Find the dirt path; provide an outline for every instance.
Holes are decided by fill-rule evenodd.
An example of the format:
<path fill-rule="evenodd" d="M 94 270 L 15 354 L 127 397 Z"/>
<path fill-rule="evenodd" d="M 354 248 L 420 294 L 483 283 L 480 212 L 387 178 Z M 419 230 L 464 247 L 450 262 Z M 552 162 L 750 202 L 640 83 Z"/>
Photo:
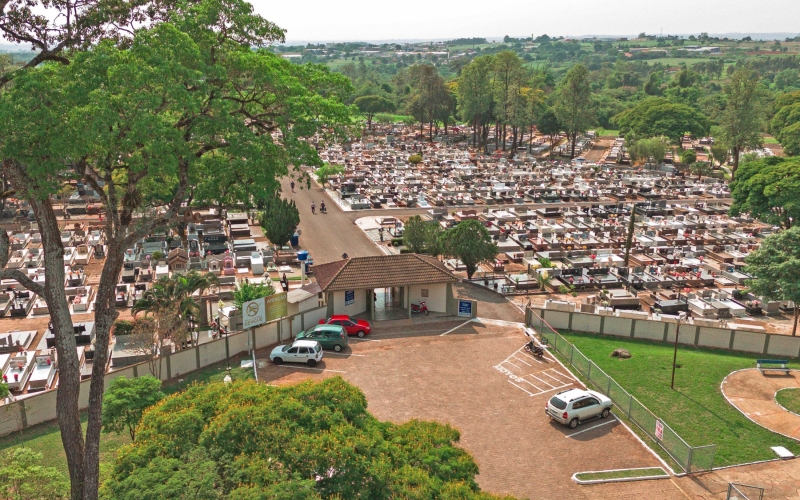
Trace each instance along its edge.
<path fill-rule="evenodd" d="M 766 376 L 754 368 L 735 372 L 727 376 L 722 383 L 722 391 L 728 401 L 747 417 L 759 425 L 772 431 L 794 439 L 800 440 L 800 416 L 784 410 L 775 400 L 775 395 L 778 390 L 785 388 L 800 388 L 800 371 L 793 370 L 787 375 L 782 375 L 778 372 L 768 372 Z"/>

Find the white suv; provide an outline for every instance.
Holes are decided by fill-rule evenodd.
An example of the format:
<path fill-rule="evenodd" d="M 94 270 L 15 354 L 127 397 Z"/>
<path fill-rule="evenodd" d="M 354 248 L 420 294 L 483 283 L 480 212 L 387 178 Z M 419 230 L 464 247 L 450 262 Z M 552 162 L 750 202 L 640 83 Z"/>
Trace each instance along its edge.
<path fill-rule="evenodd" d="M 545 412 L 552 419 L 573 428 L 586 421 L 597 417 L 607 418 L 610 413 L 613 403 L 609 398 L 598 392 L 578 389 L 571 389 L 557 394 L 550 399 L 545 408 Z"/>
<path fill-rule="evenodd" d="M 322 348 L 319 342 L 311 340 L 296 340 L 293 344 L 281 345 L 277 346 L 271 351 L 270 358 L 275 364 L 281 364 L 285 362 L 305 363 L 313 367 L 318 362 L 322 360 L 323 354 Z"/>

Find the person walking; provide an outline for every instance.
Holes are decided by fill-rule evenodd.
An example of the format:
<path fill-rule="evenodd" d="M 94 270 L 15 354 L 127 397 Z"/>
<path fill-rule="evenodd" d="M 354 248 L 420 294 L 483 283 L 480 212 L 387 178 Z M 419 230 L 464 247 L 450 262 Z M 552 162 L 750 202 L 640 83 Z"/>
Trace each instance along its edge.
<path fill-rule="evenodd" d="M 312 214 L 315 214 L 316 206 L 317 205 L 313 202 L 312 201 L 311 208 Z"/>
<path fill-rule="evenodd" d="M 295 182 L 292 180 L 290 184 L 291 188 L 291 190 L 294 194 L 295 190 Z"/>

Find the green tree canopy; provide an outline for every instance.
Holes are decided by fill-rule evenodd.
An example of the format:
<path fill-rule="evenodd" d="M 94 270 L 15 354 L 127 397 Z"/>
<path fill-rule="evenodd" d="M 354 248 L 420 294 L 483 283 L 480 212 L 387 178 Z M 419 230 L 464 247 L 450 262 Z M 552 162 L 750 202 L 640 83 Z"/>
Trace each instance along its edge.
<path fill-rule="evenodd" d="M 741 213 L 747 213 L 768 223 L 787 228 L 793 227 L 800 216 L 800 158 L 769 157 L 749 162 L 743 162 L 736 178 L 731 184 L 732 203 L 730 213 L 735 216 Z"/>
<path fill-rule="evenodd" d="M 422 253 L 425 247 L 428 222 L 424 221 L 419 215 L 414 215 L 407 220 L 404 226 L 403 235 L 403 244 L 413 253 Z"/>
<path fill-rule="evenodd" d="M 645 139 L 638 140 L 629 146 L 629 151 L 634 160 L 644 159 L 646 165 L 660 165 L 665 159 L 669 144 L 669 140 L 665 137 L 654 137 Z"/>
<path fill-rule="evenodd" d="M 376 113 L 384 113 L 394 111 L 396 107 L 393 101 L 385 97 L 378 95 L 368 95 L 359 97 L 354 100 L 354 103 L 358 108 L 367 118 L 368 124 L 368 128 L 371 129 L 372 119 Z"/>
<path fill-rule="evenodd" d="M 234 302 L 237 308 L 241 310 L 244 303 L 250 301 L 260 298 L 270 296 L 276 293 L 271 281 L 260 282 L 255 284 L 248 280 L 246 281 L 240 282 L 233 294 Z"/>
<path fill-rule="evenodd" d="M 143 415 L 135 443 L 121 451 L 108 480 L 104 484 L 104 491 L 109 497 L 121 499 L 156 498 L 153 492 L 171 482 L 193 484 L 195 492 L 203 478 L 183 471 L 182 463 L 190 456 L 211 479 L 204 483 L 206 496 L 213 493 L 233 499 L 280 498 L 360 498 L 381 499 L 402 498 L 433 498 L 488 499 L 494 497 L 480 492 L 475 480 L 478 469 L 472 457 L 457 445 L 459 432 L 448 425 L 414 420 L 400 425 L 380 422 L 367 412 L 367 400 L 360 391 L 338 376 L 319 382 L 306 382 L 293 386 L 277 387 L 251 382 L 237 382 L 229 386 L 222 384 L 197 385 L 163 400 Z M 164 474 L 164 468 L 175 471 L 172 475 Z"/>
<path fill-rule="evenodd" d="M 697 161 L 697 154 L 692 147 L 691 149 L 685 149 L 681 150 L 680 155 L 680 159 L 683 164 L 687 165 L 691 165 Z"/>
<path fill-rule="evenodd" d="M 0 496 L 12 500 L 63 500 L 69 498 L 69 485 L 65 478 L 56 468 L 42 465 L 44 462 L 42 454 L 26 447 L 18 447 L 6 450 L 0 453 Z"/>
<path fill-rule="evenodd" d="M 663 136 L 667 137 L 674 143 L 679 143 L 682 136 L 687 133 L 697 136 L 703 136 L 709 133 L 709 120 L 694 108 L 684 104 L 676 103 L 657 97 L 653 97 L 644 100 L 632 107 L 615 116 L 612 120 L 620 127 L 620 134 L 626 136 L 631 135 L 635 137 L 654 137 Z"/>
<path fill-rule="evenodd" d="M 443 234 L 444 253 L 460 259 L 464 263 L 469 279 L 473 276 L 479 264 L 492 259 L 498 254 L 498 246 L 493 243 L 490 235 L 484 224 L 477 220 L 464 220 Z"/>
<path fill-rule="evenodd" d="M 160 401 L 165 396 L 161 391 L 161 381 L 150 375 L 133 378 L 119 377 L 113 380 L 109 385 L 104 397 L 102 418 L 104 431 L 120 434 L 127 431 L 133 441 L 135 439 L 137 427 L 145 410 Z"/>
<path fill-rule="evenodd" d="M 554 109 L 557 117 L 570 141 L 571 147 L 571 158 L 575 158 L 575 150 L 578 137 L 583 133 L 595 122 L 596 116 L 592 102 L 588 70 L 581 64 L 577 64 L 568 71 L 556 90 L 556 101 Z"/>
<path fill-rule="evenodd" d="M 800 302 L 800 227 L 793 227 L 779 233 L 768 236 L 762 243 L 759 249 L 750 253 L 745 260 L 747 272 L 756 277 L 746 283 L 752 292 L 769 300 L 786 300 L 793 301 L 797 307 Z M 798 315 L 798 310 L 795 306 L 793 330 L 791 335 L 796 335 Z"/>
<path fill-rule="evenodd" d="M 300 222 L 300 216 L 294 200 L 288 200 L 277 195 L 268 199 L 264 206 L 264 210 L 260 218 L 260 222 L 265 235 L 273 245 L 282 246 L 289 242 Z"/>
<path fill-rule="evenodd" d="M 731 148 L 733 161 L 732 170 L 734 179 L 736 176 L 741 154 L 748 149 L 759 148 L 763 146 L 763 140 L 761 134 L 765 125 L 766 109 L 766 91 L 759 82 L 758 74 L 747 66 L 742 66 L 735 71 L 723 89 L 723 93 L 725 97 L 725 107 L 718 119 L 722 133 L 721 138 Z"/>
<path fill-rule="evenodd" d="M 319 184 L 324 187 L 327 182 L 328 178 L 333 175 L 339 175 L 344 173 L 344 167 L 339 165 L 332 165 L 326 162 L 324 165 L 318 168 L 313 172 Z"/>

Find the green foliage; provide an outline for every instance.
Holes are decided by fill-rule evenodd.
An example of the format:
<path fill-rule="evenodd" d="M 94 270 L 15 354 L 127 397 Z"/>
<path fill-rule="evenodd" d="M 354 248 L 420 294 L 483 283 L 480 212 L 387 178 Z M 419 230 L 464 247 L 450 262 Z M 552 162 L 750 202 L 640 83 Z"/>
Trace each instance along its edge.
<path fill-rule="evenodd" d="M 423 158 L 421 154 L 413 154 L 408 157 L 408 162 L 414 165 L 416 165 L 422 162 Z"/>
<path fill-rule="evenodd" d="M 735 180 L 731 184 L 731 194 L 733 202 L 730 211 L 731 215 L 747 213 L 768 223 L 786 228 L 792 227 L 800 215 L 800 158 L 769 157 L 741 164 Z"/>
<path fill-rule="evenodd" d="M 763 140 L 761 133 L 765 125 L 767 92 L 759 82 L 758 74 L 747 66 L 742 66 L 735 71 L 722 91 L 725 97 L 725 107 L 718 119 L 720 126 L 721 134 L 720 138 L 732 149 L 734 179 L 739 165 L 740 154 L 747 149 L 759 148 L 763 146 Z"/>
<path fill-rule="evenodd" d="M 698 180 L 702 180 L 702 177 L 710 175 L 712 171 L 712 168 L 710 164 L 706 162 L 694 162 L 689 165 L 689 170 L 694 174 L 698 176 Z"/>
<path fill-rule="evenodd" d="M 102 423 L 104 432 L 114 432 L 118 434 L 128 431 L 131 440 L 135 440 L 137 427 L 145 410 L 159 402 L 165 396 L 161 391 L 161 381 L 149 375 L 133 378 L 118 377 L 111 382 L 106 390 L 103 400 Z"/>
<path fill-rule="evenodd" d="M 275 294 L 275 290 L 270 280 L 255 284 L 248 281 L 240 282 L 233 294 L 234 302 L 237 308 L 241 310 L 244 303 L 250 301 Z"/>
<path fill-rule="evenodd" d="M 768 300 L 790 300 L 800 305 L 800 227 L 794 227 L 769 236 L 763 241 L 759 249 L 750 253 L 745 260 L 747 272 L 756 278 L 747 283 L 753 293 Z"/>
<path fill-rule="evenodd" d="M 367 95 L 359 97 L 354 100 L 354 103 L 363 114 L 366 115 L 368 123 L 368 128 L 371 128 L 372 120 L 376 113 L 385 113 L 395 111 L 395 106 L 394 102 L 387 98 L 379 95 Z"/>
<path fill-rule="evenodd" d="M 128 320 L 117 320 L 114 324 L 114 329 L 113 331 L 114 335 L 120 336 L 129 335 L 133 333 L 134 327 L 134 321 Z"/>
<path fill-rule="evenodd" d="M 363 393 L 337 376 L 317 383 L 307 382 L 292 386 L 276 387 L 250 382 L 236 382 L 228 387 L 222 384 L 195 385 L 181 393 L 168 397 L 145 414 L 140 425 L 137 440 L 120 454 L 109 479 L 104 484 L 104 493 L 113 498 L 164 498 L 155 493 L 185 490 L 205 494 L 199 498 L 261 499 L 272 498 L 366 498 L 379 499 L 402 498 L 445 498 L 486 499 L 491 497 L 480 492 L 474 478 L 479 470 L 471 456 L 456 445 L 460 434 L 450 426 L 413 420 L 401 425 L 380 422 L 367 412 L 367 403 Z"/>
<path fill-rule="evenodd" d="M 569 70 L 560 84 L 556 92 L 556 98 L 554 110 L 556 115 L 571 143 L 571 158 L 575 158 L 575 149 L 578 137 L 588 129 L 596 120 L 596 114 L 593 108 L 588 71 L 584 65 L 578 63 Z"/>
<path fill-rule="evenodd" d="M 715 140 L 714 144 L 711 146 L 710 150 L 713 162 L 719 163 L 720 165 L 724 164 L 728 161 L 729 153 L 729 147 L 720 140 Z"/>
<path fill-rule="evenodd" d="M 683 164 L 690 165 L 697 161 L 697 155 L 694 149 L 683 149 L 680 153 L 680 159 Z"/>
<path fill-rule="evenodd" d="M 785 388 L 779 390 L 775 395 L 776 401 L 784 408 L 795 414 L 800 414 L 800 388 Z"/>
<path fill-rule="evenodd" d="M 335 175 L 339 175 L 344 173 L 344 167 L 339 165 L 332 165 L 326 162 L 324 165 L 318 168 L 313 172 L 319 184 L 324 187 L 329 177 Z"/>
<path fill-rule="evenodd" d="M 260 218 L 261 225 L 265 235 L 273 245 L 280 247 L 289 242 L 300 222 L 300 215 L 294 201 L 282 198 L 277 195 L 268 199 L 264 206 L 264 210 Z"/>
<path fill-rule="evenodd" d="M 428 223 L 422 219 L 418 214 L 409 218 L 404 225 L 403 240 L 404 245 L 413 253 L 422 253 L 425 245 L 427 229 L 426 227 Z"/>
<path fill-rule="evenodd" d="M 543 268 L 551 268 L 554 266 L 553 265 L 552 261 L 548 258 L 544 257 L 541 257 L 537 259 Z"/>
<path fill-rule="evenodd" d="M 644 160 L 646 164 L 655 165 L 661 164 L 666 156 L 669 144 L 669 140 L 665 137 L 653 137 L 639 140 L 629 147 L 629 152 L 634 160 Z"/>
<path fill-rule="evenodd" d="M 69 485 L 65 477 L 53 467 L 41 465 L 43 458 L 42 454 L 25 447 L 7 449 L 0 456 L 0 496 L 13 500 L 59 500 L 69 498 Z"/>
<path fill-rule="evenodd" d="M 625 136 L 642 137 L 654 137 L 663 136 L 667 137 L 674 143 L 678 143 L 683 135 L 687 132 L 696 136 L 705 136 L 709 130 L 709 120 L 694 108 L 684 104 L 671 102 L 663 98 L 653 97 L 644 100 L 632 107 L 615 116 L 612 121 L 619 126 L 621 134 Z"/>
<path fill-rule="evenodd" d="M 479 264 L 485 261 L 493 259 L 498 254 L 498 246 L 493 243 L 487 228 L 478 220 L 465 220 L 460 222 L 454 227 L 444 232 L 443 239 L 443 245 L 444 253 L 460 259 L 466 267 L 468 278 L 472 278 Z"/>

